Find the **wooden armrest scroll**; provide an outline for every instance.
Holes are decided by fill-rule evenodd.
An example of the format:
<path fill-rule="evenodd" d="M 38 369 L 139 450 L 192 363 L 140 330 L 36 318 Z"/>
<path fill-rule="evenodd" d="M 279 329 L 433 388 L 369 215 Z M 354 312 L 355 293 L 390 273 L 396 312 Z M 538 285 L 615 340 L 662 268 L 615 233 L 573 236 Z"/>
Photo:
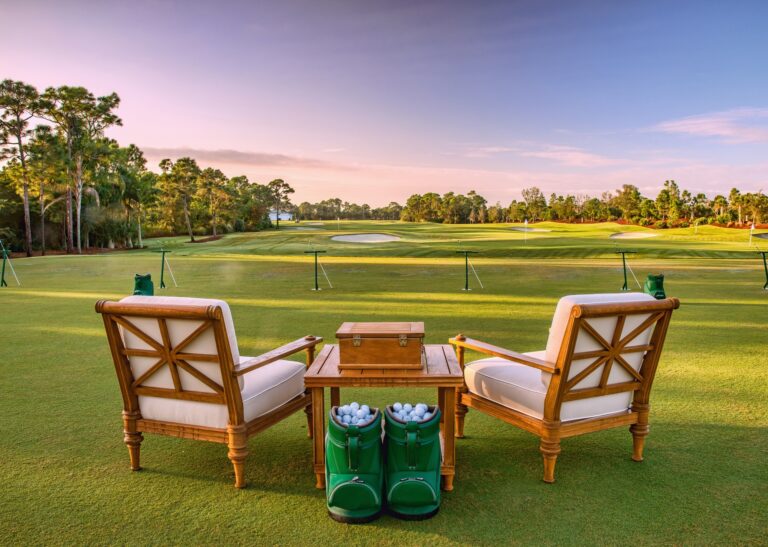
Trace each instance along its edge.
<path fill-rule="evenodd" d="M 235 376 L 241 376 L 263 366 L 299 352 L 315 346 L 323 341 L 322 337 L 307 336 L 289 343 L 246 361 L 242 365 L 235 369 Z"/>
<path fill-rule="evenodd" d="M 480 341 L 469 338 L 462 338 L 456 337 L 450 339 L 449 343 L 457 347 L 461 347 L 482 353 L 498 357 L 541 370 L 552 374 L 559 373 L 559 369 L 551 363 L 526 355 Z"/>

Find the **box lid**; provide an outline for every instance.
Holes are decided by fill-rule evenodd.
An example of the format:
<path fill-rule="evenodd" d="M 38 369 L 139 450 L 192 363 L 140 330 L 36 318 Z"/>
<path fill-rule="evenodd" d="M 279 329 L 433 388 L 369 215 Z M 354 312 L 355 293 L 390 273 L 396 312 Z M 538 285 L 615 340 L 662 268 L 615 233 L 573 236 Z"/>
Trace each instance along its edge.
<path fill-rule="evenodd" d="M 340 339 L 356 336 L 382 338 L 397 338 L 401 335 L 405 335 L 412 338 L 424 337 L 424 322 L 344 322 L 336 333 L 336 337 Z"/>

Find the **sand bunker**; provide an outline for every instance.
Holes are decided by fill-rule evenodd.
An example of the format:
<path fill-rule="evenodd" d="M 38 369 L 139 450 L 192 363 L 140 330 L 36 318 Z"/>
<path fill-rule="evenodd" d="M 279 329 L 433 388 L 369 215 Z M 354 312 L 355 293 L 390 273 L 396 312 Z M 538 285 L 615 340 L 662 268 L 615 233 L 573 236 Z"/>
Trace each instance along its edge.
<path fill-rule="evenodd" d="M 398 241 L 402 238 L 386 234 L 374 233 L 370 233 L 366 234 L 341 235 L 330 238 L 335 241 L 355 243 L 382 243 Z"/>
<path fill-rule="evenodd" d="M 660 234 L 644 232 L 624 232 L 622 233 L 615 233 L 608 236 L 612 239 L 642 239 L 656 237 Z"/>
<path fill-rule="evenodd" d="M 523 232 L 550 232 L 553 230 L 547 229 L 538 228 L 524 227 L 513 227 L 512 230 Z"/>

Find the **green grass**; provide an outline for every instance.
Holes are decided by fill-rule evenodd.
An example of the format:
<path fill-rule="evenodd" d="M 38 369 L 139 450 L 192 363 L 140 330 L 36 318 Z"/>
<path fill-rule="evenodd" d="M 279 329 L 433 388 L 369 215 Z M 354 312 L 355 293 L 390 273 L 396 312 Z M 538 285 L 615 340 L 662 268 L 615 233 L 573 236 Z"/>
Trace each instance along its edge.
<path fill-rule="evenodd" d="M 121 432 L 121 401 L 101 322 L 92 307 L 98 298 L 118 298 L 131 292 L 133 273 L 150 271 L 158 282 L 159 255 L 143 251 L 79 257 L 47 257 L 13 261 L 24 286 L 0 289 L 0 539 L 5 544 L 166 543 L 417 544 L 470 543 L 763 543 L 768 515 L 768 297 L 758 256 L 747 247 L 748 232 L 707 228 L 665 231 L 654 239 L 618 241 L 618 246 L 642 251 L 631 261 L 637 275 L 664 271 L 668 293 L 683 301 L 673 320 L 652 396 L 651 430 L 643 464 L 631 462 L 631 435 L 623 428 L 565 440 L 554 485 L 543 484 L 536 438 L 473 410 L 466 419 L 466 438 L 457 442 L 457 475 L 454 492 L 444 494 L 441 512 L 429 522 L 404 522 L 387 517 L 364 527 L 343 526 L 327 518 L 323 492 L 315 489 L 304 415 L 297 414 L 251 440 L 246 468 L 249 488 L 235 491 L 225 446 L 147 435 L 142 448 L 144 472 L 131 474 Z M 149 242 L 154 247 L 166 245 L 180 286 L 163 293 L 224 298 L 231 303 L 243 355 L 254 355 L 310 332 L 330 339 L 343 320 L 425 320 L 428 343 L 442 342 L 459 331 L 521 351 L 543 349 L 555 301 L 567 293 L 615 291 L 623 281 L 610 232 L 638 229 L 606 225 L 537 225 L 554 231 L 524 235 L 505 226 L 455 226 L 333 222 L 316 231 L 289 230 L 228 236 L 217 242 L 191 245 L 178 238 Z M 398 399 L 435 401 L 432 391 L 412 390 L 348 390 L 342 397 L 379 405 Z M 303 254 L 309 240 L 330 252 L 324 260 L 335 289 L 311 292 L 311 259 Z M 464 293 L 462 260 L 454 253 L 459 239 L 465 248 L 484 251 L 474 261 L 487 289 Z M 328 239 L 337 232 L 387 232 L 404 237 L 402 242 L 377 245 L 342 244 Z"/>

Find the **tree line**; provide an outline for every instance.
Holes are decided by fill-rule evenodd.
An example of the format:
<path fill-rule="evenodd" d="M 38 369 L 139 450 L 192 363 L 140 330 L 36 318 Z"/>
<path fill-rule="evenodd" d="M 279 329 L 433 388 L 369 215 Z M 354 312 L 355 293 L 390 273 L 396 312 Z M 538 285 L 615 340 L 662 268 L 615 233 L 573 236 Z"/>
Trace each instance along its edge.
<path fill-rule="evenodd" d="M 465 195 L 450 192 L 442 195 L 435 193 L 415 194 L 409 197 L 401 213 L 401 219 L 405 221 L 455 223 L 497 223 L 530 221 L 595 222 L 618 221 L 657 228 L 684 227 L 703 223 L 734 227 L 768 222 L 768 197 L 761 191 L 754 193 L 743 193 L 733 187 L 727 196 L 719 194 L 711 198 L 702 193 L 693 194 L 687 190 L 682 190 L 674 180 L 666 180 L 656 198 L 644 197 L 636 186 L 627 184 L 613 192 L 604 192 L 600 198 L 583 195 L 560 195 L 553 193 L 547 198 L 537 186 L 522 190 L 522 200 L 513 200 L 508 206 L 498 203 L 489 206 L 485 199 L 473 191 Z"/>
<path fill-rule="evenodd" d="M 742 193 L 734 187 L 727 195 L 692 194 L 669 179 L 655 198 L 643 197 L 636 186 L 628 185 L 598 197 L 551 194 L 548 200 L 538 187 L 524 188 L 521 200 L 491 205 L 478 193 L 413 194 L 403 206 L 395 202 L 376 209 L 335 198 L 313 203 L 292 204 L 293 187 L 280 178 L 265 184 L 249 181 L 246 176 L 227 177 L 220 169 L 199 166 L 194 158 L 163 159 L 156 170 L 151 170 L 140 148 L 132 144 L 125 146 L 104 135 L 108 128 L 123 125 L 116 113 L 120 100 L 116 93 L 98 97 L 84 87 L 49 87 L 42 92 L 22 81 L 6 80 L 0 82 L 0 215 L 0 238 L 15 249 L 32 250 L 61 249 L 71 254 L 92 247 L 143 247 L 143 237 L 186 234 L 192 242 L 198 236 L 218 237 L 220 233 L 257 230 L 272 227 L 269 212 L 276 211 L 275 227 L 279 229 L 279 212 L 291 212 L 297 220 L 399 220 L 417 222 L 465 223 L 496 223 L 550 220 L 570 222 L 621 221 L 664 228 L 707 222 L 730 226 L 765 222 L 768 217 L 768 197 L 762 193 Z"/>
<path fill-rule="evenodd" d="M 222 232 L 256 230 L 270 226 L 269 210 L 285 211 L 294 209 L 289 198 L 294 191 L 282 178 L 263 184 L 252 182 L 245 176 L 228 177 L 219 169 L 199 166 L 194 158 L 162 159 L 156 172 L 149 169 L 143 152 L 133 144 L 125 146 L 105 136 L 106 129 L 123 124 L 116 111 L 121 101 L 116 93 L 99 97 L 83 87 L 49 87 L 42 92 L 21 81 L 5 80 L 0 83 L 0 216 L 0 237 L 15 249 L 46 251 L 51 248 L 80 253 L 90 247 L 141 247 L 145 236 L 187 234 L 191 241 L 203 234 L 215 237 Z"/>

